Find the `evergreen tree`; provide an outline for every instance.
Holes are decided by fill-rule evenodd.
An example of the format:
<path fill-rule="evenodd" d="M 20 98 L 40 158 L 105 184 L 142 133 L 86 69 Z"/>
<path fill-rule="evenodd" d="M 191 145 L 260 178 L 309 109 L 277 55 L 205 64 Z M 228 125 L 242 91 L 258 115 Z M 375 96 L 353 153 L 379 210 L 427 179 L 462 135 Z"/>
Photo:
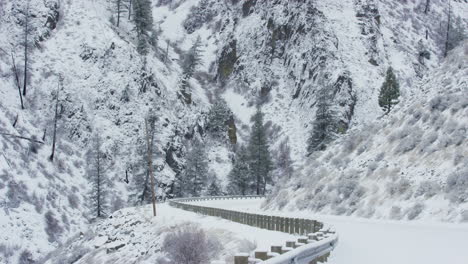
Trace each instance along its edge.
<path fill-rule="evenodd" d="M 191 94 L 187 90 L 189 81 L 193 76 L 197 67 L 202 65 L 202 58 L 201 54 L 202 52 L 201 45 L 202 45 L 200 36 L 199 35 L 187 53 L 184 57 L 182 61 L 182 76 L 180 81 L 180 85 L 181 93 L 187 104 L 191 104 Z"/>
<path fill-rule="evenodd" d="M 138 41 L 137 49 L 140 54 L 144 55 L 148 54 L 150 46 L 155 44 L 155 36 L 153 28 L 153 20 L 152 13 L 151 0 L 133 0 L 134 20 L 136 28 L 137 33 Z"/>
<path fill-rule="evenodd" d="M 253 185 L 253 180 L 250 172 L 248 151 L 245 146 L 240 146 L 236 154 L 236 157 L 232 169 L 228 175 L 230 192 L 234 194 L 238 194 L 245 195 L 250 193 Z"/>
<path fill-rule="evenodd" d="M 219 98 L 213 105 L 210 110 L 208 114 L 207 123 L 207 130 L 214 138 L 221 139 L 226 139 L 228 135 L 228 128 L 229 130 L 228 123 L 233 116 L 232 112 L 229 108 L 225 101 Z"/>
<path fill-rule="evenodd" d="M 261 111 L 260 107 L 257 107 L 257 111 L 253 117 L 253 124 L 251 129 L 251 133 L 248 147 L 249 159 L 250 172 L 255 182 L 256 195 L 264 194 L 266 189 L 266 184 L 271 182 L 272 159 L 269 151 L 269 147 L 266 133 L 266 129 L 263 123 L 263 114 Z"/>
<path fill-rule="evenodd" d="M 308 139 L 308 152 L 311 153 L 318 150 L 324 150 L 327 144 L 332 141 L 335 135 L 336 130 L 335 121 L 335 114 L 333 110 L 331 105 L 332 97 L 330 92 L 328 88 L 324 87 L 318 92 L 317 99 L 317 107 L 315 119 L 313 126 Z"/>
<path fill-rule="evenodd" d="M 185 196 L 200 196 L 207 182 L 208 176 L 208 168 L 207 155 L 203 143 L 197 140 L 196 139 L 190 151 L 187 153 L 186 166 L 181 178 L 182 192 Z"/>
<path fill-rule="evenodd" d="M 96 134 L 93 139 L 92 143 L 93 143 L 92 149 L 88 153 L 88 173 L 91 184 L 91 192 L 90 194 L 92 210 L 96 215 L 96 217 L 104 217 L 106 213 L 108 206 L 108 193 L 107 189 L 109 183 L 106 175 L 105 174 L 105 161 L 103 153 L 101 149 L 102 145 L 100 136 Z"/>
<path fill-rule="evenodd" d="M 218 196 L 222 195 L 222 192 L 218 178 L 214 175 L 210 181 L 210 185 L 209 183 L 206 193 L 206 195 L 211 196 Z"/>
<path fill-rule="evenodd" d="M 278 152 L 275 159 L 275 166 L 276 164 L 275 174 L 277 179 L 289 179 L 291 178 L 294 171 L 294 163 L 291 158 L 291 150 L 288 143 L 288 139 L 287 139 L 280 143 L 278 150 Z"/>
<path fill-rule="evenodd" d="M 392 107 L 399 102 L 398 99 L 400 95 L 399 86 L 399 84 L 394 73 L 393 74 L 393 70 L 390 66 L 387 71 L 386 78 L 380 90 L 379 99 L 379 105 L 385 112 L 387 114 L 390 112 Z"/>
<path fill-rule="evenodd" d="M 147 158 L 146 153 L 147 153 L 145 144 L 144 139 L 139 139 L 136 146 L 134 156 L 137 158 L 132 163 L 131 167 L 129 171 L 130 175 L 130 190 L 129 203 L 136 205 L 139 205 L 149 203 L 151 200 L 150 192 L 151 188 L 149 180 L 149 173 L 147 165 Z"/>

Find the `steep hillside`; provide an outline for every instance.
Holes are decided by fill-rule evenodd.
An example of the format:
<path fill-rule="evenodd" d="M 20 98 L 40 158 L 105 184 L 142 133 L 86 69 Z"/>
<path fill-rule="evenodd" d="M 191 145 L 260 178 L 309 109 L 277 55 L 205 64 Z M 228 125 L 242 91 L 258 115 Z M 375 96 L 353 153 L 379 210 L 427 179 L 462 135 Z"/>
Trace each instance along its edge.
<path fill-rule="evenodd" d="M 0 263 L 28 263 L 37 260 L 75 234 L 86 229 L 95 218 L 90 199 L 93 154 L 96 138 L 101 139 L 105 174 L 108 179 L 107 215 L 123 207 L 136 205 L 148 182 L 146 162 L 145 118 L 155 117 L 155 150 L 153 162 L 157 181 L 157 198 L 162 200 L 178 195 L 187 155 L 196 139 L 206 148 L 210 181 L 217 178 L 224 191 L 235 151 L 239 145 L 248 141 L 251 118 L 259 104 L 265 114 L 271 151 L 276 152 L 280 144 L 289 141 L 297 170 L 293 179 L 282 179 L 273 190 L 269 207 L 295 207 L 336 214 L 353 214 L 370 217 L 412 218 L 419 217 L 455 221 L 466 219 L 466 193 L 460 186 L 465 183 L 466 167 L 466 54 L 461 47 L 447 60 L 443 59 L 447 4 L 445 0 L 420 1 L 336 0 L 318 1 L 192 0 L 152 1 L 155 40 L 148 55 L 139 54 L 135 22 L 124 13 L 117 28 L 114 1 L 102 0 L 1 0 L 0 5 L 0 190 L 0 205 L 5 214 L 0 214 Z M 316 118 L 317 95 L 321 89 L 331 91 L 338 133 L 336 142 L 328 149 L 306 158 L 306 142 Z M 382 117 L 383 112 L 378 105 L 378 92 L 389 65 L 394 68 L 401 85 L 400 105 L 389 115 Z M 222 99 L 229 105 L 221 139 L 210 135 L 209 110 Z M 189 79 L 188 92 L 180 90 L 187 53 L 200 36 L 200 65 Z M 460 16 L 462 27 L 467 21 L 468 5 L 462 0 L 452 0 L 453 20 Z M 57 115 L 57 141 L 54 159 L 50 161 L 56 111 Z M 24 42 L 29 46 L 27 64 L 24 55 Z M 26 80 L 28 93 L 23 95 Z M 23 36 L 27 25 L 28 39 Z"/>
<path fill-rule="evenodd" d="M 203 129 L 204 118 L 201 114 L 210 108 L 206 96 L 197 81 L 193 81 L 193 105 L 187 106 L 178 97 L 177 86 L 181 69 L 177 62 L 179 54 L 169 49 L 171 60 L 164 65 L 161 51 L 167 47 L 161 42 L 155 53 L 143 60 L 135 49 L 135 38 L 131 23 L 125 20 L 118 29 L 109 22 L 110 10 L 107 1 L 29 1 L 30 22 L 30 49 L 27 81 L 29 86 L 22 111 L 12 68 L 12 56 L 15 60 L 18 68 L 22 69 L 24 62 L 22 40 L 26 1 L 9 1 L 1 3 L 0 44 L 0 87 L 0 133 L 1 150 L 0 161 L 0 194 L 3 212 L 1 216 L 0 262 L 15 263 L 20 259 L 34 260 L 48 252 L 80 230 L 95 216 L 90 204 L 90 190 L 89 171 L 91 166 L 89 152 L 93 147 L 93 135 L 100 135 L 105 159 L 106 176 L 109 180 L 108 213 L 135 202 L 128 197 L 141 192 L 135 177 L 144 174 L 144 119 L 150 114 L 157 117 L 155 163 L 157 167 L 158 197 L 163 197 L 171 191 L 175 175 L 183 168 L 184 142 Z M 57 147 L 54 162 L 48 161 L 52 146 L 53 126 L 57 92 L 59 90 L 58 109 Z M 14 136 L 29 137 L 42 143 L 34 143 Z M 54 25 L 49 27 L 48 21 L 53 14 Z M 124 183 L 127 174 L 131 183 Z M 24 81 L 20 77 L 20 88 Z M 18 75 L 24 76 L 21 69 Z"/>
<path fill-rule="evenodd" d="M 359 129 L 354 129 L 338 140 L 323 152 L 316 152 L 307 159 L 305 164 L 292 179 L 288 179 L 281 185 L 277 186 L 265 207 L 308 210 L 329 214 L 341 214 L 375 218 L 440 220 L 447 221 L 468 221 L 467 169 L 468 159 L 468 99 L 468 41 L 464 44 L 453 51 L 440 67 L 429 73 L 417 87 L 417 96 L 410 96 L 405 103 L 388 115 Z"/>

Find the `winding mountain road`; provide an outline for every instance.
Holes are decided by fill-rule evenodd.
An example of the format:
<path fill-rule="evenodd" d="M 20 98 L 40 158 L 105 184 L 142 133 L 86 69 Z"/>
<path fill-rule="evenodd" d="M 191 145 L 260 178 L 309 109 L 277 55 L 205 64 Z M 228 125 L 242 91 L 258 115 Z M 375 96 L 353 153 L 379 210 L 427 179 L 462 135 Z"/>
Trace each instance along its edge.
<path fill-rule="evenodd" d="M 254 213 L 263 213 L 271 215 L 313 218 L 333 226 L 341 237 L 337 247 L 332 253 L 328 263 L 333 264 L 439 264 L 445 263 L 456 264 L 468 264 L 468 224 L 433 223 L 413 221 L 412 222 L 398 221 L 374 220 L 341 216 L 327 216 L 304 212 L 295 212 L 265 211 L 260 208 L 265 199 L 248 199 L 244 200 L 214 200 L 193 202 L 193 204 L 211 207 Z M 290 235 L 279 232 L 257 229 L 236 223 L 232 223 L 240 233 L 254 239 L 263 247 L 268 246 L 270 239 L 280 241 Z"/>

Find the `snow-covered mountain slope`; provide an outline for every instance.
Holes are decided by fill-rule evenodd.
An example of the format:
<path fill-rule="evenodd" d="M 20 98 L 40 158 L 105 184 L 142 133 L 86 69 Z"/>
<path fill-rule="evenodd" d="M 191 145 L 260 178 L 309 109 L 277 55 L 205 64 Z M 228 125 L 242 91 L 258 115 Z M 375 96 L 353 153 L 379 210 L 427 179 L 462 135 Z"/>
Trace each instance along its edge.
<path fill-rule="evenodd" d="M 454 50 L 440 66 L 425 77 L 417 87 L 418 92 L 390 114 L 361 128 L 352 130 L 333 144 L 324 152 L 316 152 L 308 158 L 304 167 L 299 170 L 294 178 L 286 180 L 282 185 L 277 186 L 267 205 L 276 208 L 293 208 L 316 211 L 329 214 L 342 214 L 378 218 L 405 219 L 420 219 L 451 221 L 468 221 L 468 195 L 467 191 L 468 161 L 468 41 Z"/>
<path fill-rule="evenodd" d="M 341 132 L 350 131 L 319 158 L 330 172 L 342 161 L 328 158 L 352 140 L 370 124 L 376 131 L 384 131 L 391 137 L 405 112 L 413 115 L 410 105 L 423 104 L 423 100 L 449 100 L 451 89 L 440 89 L 440 98 L 429 92 L 449 85 L 439 74 L 444 74 L 442 67 L 456 67 L 449 61 L 441 66 L 446 5 L 444 0 L 432 0 L 430 10 L 425 12 L 424 1 L 331 0 L 327 1 L 239 1 L 191 0 L 153 1 L 154 25 L 159 39 L 153 51 L 145 59 L 137 53 L 134 23 L 124 16 L 118 29 L 110 20 L 113 1 L 101 0 L 62 1 L 54 0 L 7 0 L 0 3 L 0 132 L 7 135 L 0 135 L 0 200 L 4 214 L 0 214 L 0 262 L 14 263 L 38 259 L 84 227 L 93 216 L 89 209 L 89 152 L 93 135 L 101 135 L 105 160 L 106 174 L 110 181 L 109 212 L 126 206 L 129 195 L 135 193 L 133 179 L 144 174 L 144 119 L 149 113 L 157 117 L 155 160 L 158 198 L 173 194 L 175 177 L 184 169 L 186 144 L 195 138 L 205 138 L 211 169 L 225 185 L 235 146 L 210 140 L 206 133 L 206 114 L 213 101 L 223 97 L 234 113 L 238 143 L 248 141 L 250 118 L 255 111 L 255 105 L 260 102 L 270 129 L 269 136 L 272 151 L 288 137 L 296 164 L 304 166 L 287 189 L 291 196 L 298 189 L 298 198 L 315 188 L 315 184 L 304 189 L 310 161 L 305 159 L 307 138 L 315 117 L 316 92 L 324 86 L 332 90 Z M 353 159 L 346 170 L 356 170 L 363 179 L 370 169 L 373 175 L 393 175 L 395 163 L 402 163 L 406 181 L 391 189 L 422 184 L 421 177 L 444 183 L 449 175 L 466 165 L 466 144 L 464 140 L 460 146 L 446 142 L 448 151 L 436 151 L 422 156 L 428 167 L 436 167 L 434 173 L 425 171 L 415 147 L 399 156 L 393 153 L 380 157 L 376 144 L 368 148 L 366 159 L 387 159 L 389 166 L 376 162 L 373 168 L 361 158 Z M 401 84 L 401 109 L 373 125 L 382 113 L 376 101 L 387 66 L 393 66 Z M 187 105 L 179 97 L 182 56 L 198 37 L 202 37 L 202 64 L 190 81 L 193 104 Z M 24 17 L 28 1 L 30 18 L 29 86 L 22 111 L 12 68 L 14 58 L 22 78 Z M 437 219 L 458 220 L 464 207 L 458 207 L 444 198 L 445 188 L 424 182 L 424 188 L 437 193 L 422 212 L 434 212 Z M 446 109 L 435 119 L 439 122 L 450 117 L 453 122 L 444 122 L 451 131 L 459 131 L 466 120 L 462 110 L 452 113 Z M 59 96 L 58 140 L 55 160 L 50 163 L 56 92 Z M 452 11 L 466 22 L 467 2 L 453 0 Z M 416 137 L 404 135 L 390 143 L 382 136 L 374 139 L 391 148 Z M 395 206 L 393 216 L 402 217 L 418 196 L 406 204 Z M 420 137 L 442 142 L 445 126 L 436 132 Z M 387 205 L 376 206 L 375 217 L 388 217 Z M 462 89 L 462 69 L 451 84 Z M 274 191 L 275 207 L 286 202 L 278 197 L 287 195 Z M 429 121 L 413 121 L 423 132 Z M 358 203 L 355 212 L 368 210 L 368 204 Z M 44 142 L 36 144 L 13 136 L 20 136 Z M 403 200 L 403 196 L 394 195 L 386 203 Z M 333 182 L 339 173 L 320 180 Z M 382 186 L 372 194 L 376 197 L 387 188 Z M 328 212 L 343 212 L 330 205 Z M 415 106 L 432 117 L 434 113 Z M 131 184 L 123 182 L 127 174 Z M 424 86 L 418 85 L 424 75 Z M 380 124 L 389 124 L 381 130 Z M 419 203 L 414 210 L 421 210 Z"/>
<path fill-rule="evenodd" d="M 94 216 L 90 207 L 87 154 L 92 147 L 91 141 L 93 133 L 101 135 L 105 160 L 106 175 L 111 183 L 108 199 L 109 213 L 126 205 L 134 176 L 142 172 L 139 164 L 145 162 L 141 150 L 144 146 L 144 119 L 148 113 L 157 116 L 155 165 L 159 167 L 158 174 L 158 196 L 164 196 L 170 191 L 175 175 L 183 165 L 184 141 L 193 137 L 203 126 L 204 118 L 201 114 L 209 108 L 208 99 L 196 80 L 192 82 L 194 103 L 187 107 L 177 96 L 177 84 L 181 69 L 177 63 L 178 55 L 171 47 L 169 51 L 171 62 L 163 63 L 162 52 L 148 56 L 145 62 L 136 52 L 134 35 L 131 23 L 125 20 L 120 28 L 114 27 L 109 21 L 109 2 L 88 0 L 60 2 L 48 1 L 30 1 L 29 8 L 33 30 L 30 37 L 36 41 L 31 45 L 27 96 L 23 97 L 25 109 L 21 111 L 20 100 L 12 72 L 12 53 L 19 68 L 23 67 L 22 46 L 16 45 L 22 37 L 22 20 L 26 1 L 14 1 L 1 2 L 0 43 L 0 132 L 44 141 L 44 144 L 33 144 L 28 141 L 7 135 L 0 135 L 1 148 L 0 163 L 0 196 L 2 203 L 0 246 L 0 258 L 2 263 L 17 263 L 19 259 L 36 260 L 77 232 Z M 59 95 L 58 141 L 54 162 L 49 161 L 52 145 L 53 121 L 57 88 Z M 48 19 L 47 12 L 57 12 L 54 27 L 42 27 Z M 127 170 L 131 184 L 123 183 Z M 48 33 L 44 38 L 38 38 L 42 32 Z M 161 41 L 159 49 L 167 48 Z"/>

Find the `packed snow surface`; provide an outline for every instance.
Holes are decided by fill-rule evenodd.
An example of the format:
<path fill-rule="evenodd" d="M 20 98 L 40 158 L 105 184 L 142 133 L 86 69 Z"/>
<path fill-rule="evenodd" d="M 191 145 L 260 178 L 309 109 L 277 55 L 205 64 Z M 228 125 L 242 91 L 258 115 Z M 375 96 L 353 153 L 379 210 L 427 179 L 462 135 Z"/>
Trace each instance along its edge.
<path fill-rule="evenodd" d="M 442 263 L 465 264 L 468 259 L 468 252 L 466 248 L 468 241 L 468 224 L 455 224 L 415 221 L 410 222 L 404 221 L 372 220 L 353 217 L 318 215 L 312 213 L 292 211 L 263 211 L 262 206 L 264 199 L 256 199 L 254 200 L 216 200 L 197 202 L 198 205 L 242 211 L 261 213 L 272 215 L 290 216 L 316 219 L 334 227 L 339 235 L 339 242 L 337 248 L 332 252 L 331 257 L 327 263 L 332 264 L 392 264 L 396 263 L 403 264 L 438 264 Z"/>

